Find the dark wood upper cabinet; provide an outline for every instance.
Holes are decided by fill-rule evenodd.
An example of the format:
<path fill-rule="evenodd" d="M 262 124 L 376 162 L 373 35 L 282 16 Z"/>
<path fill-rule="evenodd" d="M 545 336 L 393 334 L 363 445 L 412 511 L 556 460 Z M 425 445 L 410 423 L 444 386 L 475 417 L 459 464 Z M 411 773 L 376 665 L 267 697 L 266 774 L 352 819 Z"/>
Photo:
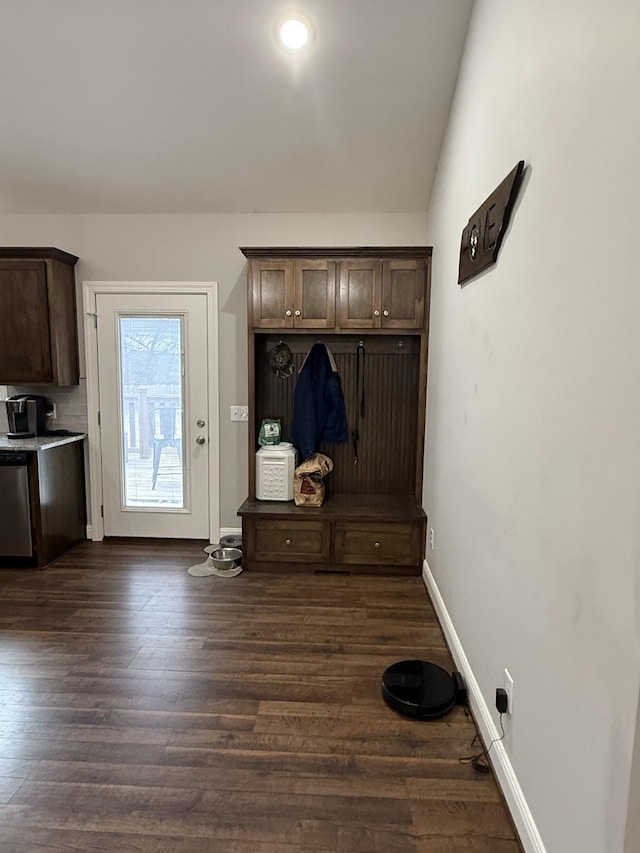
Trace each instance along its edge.
<path fill-rule="evenodd" d="M 426 263 L 422 260 L 383 260 L 381 315 L 381 324 L 382 328 L 403 329 L 421 329 L 425 323 Z"/>
<path fill-rule="evenodd" d="M 79 384 L 76 302 L 74 268 L 77 257 L 53 248 L 0 248 L 0 384 L 46 384 L 64 386 Z"/>
<path fill-rule="evenodd" d="M 336 263 L 331 261 L 308 259 L 291 260 L 261 259 L 251 262 L 251 306 L 252 324 L 254 328 L 271 329 L 317 329 L 330 328 L 335 325 L 335 291 Z"/>
<path fill-rule="evenodd" d="M 339 320 L 340 328 L 349 329 L 367 329 L 380 328 L 381 302 L 381 270 L 380 261 L 374 259 L 342 260 L 340 267 Z"/>
<path fill-rule="evenodd" d="M 312 249 L 299 247 L 277 249 L 284 254 L 281 258 L 274 257 L 272 248 L 242 248 L 250 263 L 250 327 L 256 329 L 322 329 L 346 332 L 360 330 L 423 330 L 427 314 L 425 307 L 428 296 L 431 249 L 427 247 L 409 248 Z"/>
<path fill-rule="evenodd" d="M 294 271 L 294 328 L 307 328 L 314 329 L 335 327 L 335 298 L 336 262 L 319 259 L 315 260 L 297 260 L 293 261 Z"/>
<path fill-rule="evenodd" d="M 339 327 L 345 329 L 371 329 L 420 330 L 424 325 L 427 275 L 427 262 L 423 259 L 402 259 L 374 260 L 360 259 L 340 262 Z"/>
<path fill-rule="evenodd" d="M 253 325 L 259 328 L 293 328 L 293 270 L 292 263 L 287 260 L 263 260 L 251 265 L 251 298 L 250 302 Z"/>

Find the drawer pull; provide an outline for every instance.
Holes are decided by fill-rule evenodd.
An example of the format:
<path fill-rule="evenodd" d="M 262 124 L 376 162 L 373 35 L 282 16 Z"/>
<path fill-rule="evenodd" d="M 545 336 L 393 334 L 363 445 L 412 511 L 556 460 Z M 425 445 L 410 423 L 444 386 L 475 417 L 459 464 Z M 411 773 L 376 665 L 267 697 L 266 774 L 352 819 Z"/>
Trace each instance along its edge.
<path fill-rule="evenodd" d="M 381 543 L 377 541 L 374 543 L 374 547 L 376 548 L 380 548 L 381 547 Z"/>
<path fill-rule="evenodd" d="M 291 545 L 291 539 L 286 539 L 285 542 L 286 545 L 289 546 Z"/>

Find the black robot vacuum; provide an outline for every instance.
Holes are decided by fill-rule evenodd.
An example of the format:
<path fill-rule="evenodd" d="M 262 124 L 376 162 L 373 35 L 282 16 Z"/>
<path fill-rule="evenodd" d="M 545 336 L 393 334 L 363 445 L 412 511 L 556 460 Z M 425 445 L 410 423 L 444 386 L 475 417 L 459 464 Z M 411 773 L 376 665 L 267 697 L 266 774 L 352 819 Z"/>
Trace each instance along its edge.
<path fill-rule="evenodd" d="M 390 707 L 404 715 L 421 720 L 435 719 L 449 712 L 456 705 L 467 705 L 467 694 L 465 685 L 459 672 L 449 673 L 438 665 L 420 660 L 404 660 L 387 667 L 382 677 L 382 696 Z"/>

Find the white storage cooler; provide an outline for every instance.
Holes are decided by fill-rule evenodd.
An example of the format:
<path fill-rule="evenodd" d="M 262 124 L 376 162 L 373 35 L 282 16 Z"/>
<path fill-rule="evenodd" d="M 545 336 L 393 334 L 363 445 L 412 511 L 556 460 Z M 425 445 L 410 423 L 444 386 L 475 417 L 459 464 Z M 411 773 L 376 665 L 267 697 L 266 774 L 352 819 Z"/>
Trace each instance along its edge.
<path fill-rule="evenodd" d="M 260 500 L 272 500 L 289 501 L 294 499 L 293 481 L 297 455 L 295 449 L 290 442 L 282 442 L 276 445 L 262 446 L 256 455 L 256 497 Z"/>

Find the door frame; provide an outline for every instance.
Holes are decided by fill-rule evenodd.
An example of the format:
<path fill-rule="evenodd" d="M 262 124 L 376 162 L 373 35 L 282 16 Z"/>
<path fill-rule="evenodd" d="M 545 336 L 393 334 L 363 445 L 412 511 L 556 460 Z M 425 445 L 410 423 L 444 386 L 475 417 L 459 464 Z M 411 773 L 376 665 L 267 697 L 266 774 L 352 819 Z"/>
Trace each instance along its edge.
<path fill-rule="evenodd" d="M 98 294 L 148 294 L 177 295 L 204 294 L 207 298 L 207 326 L 211 344 L 208 348 L 208 361 L 209 483 L 209 542 L 218 542 L 220 535 L 219 447 L 220 441 L 219 417 L 218 346 L 218 282 L 151 281 L 82 281 L 86 368 L 88 430 L 88 504 L 91 518 L 90 537 L 94 542 L 104 540 L 102 454 L 102 444 L 99 414 L 98 347 L 96 301 Z"/>

